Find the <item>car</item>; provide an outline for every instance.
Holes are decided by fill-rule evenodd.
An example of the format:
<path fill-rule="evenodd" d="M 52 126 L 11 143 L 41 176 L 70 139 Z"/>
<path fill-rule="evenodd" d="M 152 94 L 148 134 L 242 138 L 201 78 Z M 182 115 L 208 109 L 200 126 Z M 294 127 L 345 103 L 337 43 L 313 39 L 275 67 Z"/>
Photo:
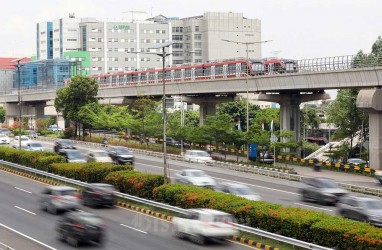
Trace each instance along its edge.
<path fill-rule="evenodd" d="M 177 237 L 184 238 L 188 238 L 192 240 L 196 243 L 201 245 L 205 244 L 207 240 L 214 239 L 218 239 L 223 240 L 231 238 L 238 232 L 232 225 L 234 218 L 229 214 L 221 211 L 210 209 L 189 209 L 186 213 L 179 216 L 174 217 L 173 220 L 174 232 Z"/>
<path fill-rule="evenodd" d="M 348 194 L 348 191 L 344 189 L 339 187 L 333 180 L 325 178 L 304 178 L 303 181 L 302 186 L 299 190 L 300 195 L 302 200 L 305 201 L 312 200 L 324 205 L 329 204 L 334 204 L 338 202 L 340 198 Z"/>
<path fill-rule="evenodd" d="M 85 187 L 82 194 L 83 203 L 85 206 L 89 206 L 94 207 L 106 205 L 107 206 L 113 206 L 116 202 L 116 197 L 114 193 L 115 189 L 112 185 L 107 184 L 103 183 L 92 183 Z"/>
<path fill-rule="evenodd" d="M 15 148 L 19 148 L 20 144 L 20 140 L 21 141 L 21 145 L 26 146 L 29 142 L 30 144 L 30 139 L 26 136 L 20 135 L 22 136 L 15 136 L 15 137 L 12 143 L 12 147 Z"/>
<path fill-rule="evenodd" d="M 55 141 L 54 148 L 54 152 L 58 152 L 62 149 L 76 149 L 76 148 L 72 141 L 68 139 L 59 139 Z"/>
<path fill-rule="evenodd" d="M 32 141 L 26 144 L 27 148 L 27 150 L 32 151 L 44 151 L 44 149 L 41 143 L 40 142 L 36 142 Z"/>
<path fill-rule="evenodd" d="M 66 161 L 69 163 L 87 163 L 87 160 L 84 154 L 83 154 L 79 151 L 75 149 L 63 149 L 59 151 L 59 155 L 65 157 Z"/>
<path fill-rule="evenodd" d="M 209 188 L 213 188 L 216 184 L 216 182 L 202 170 L 194 169 L 186 169 L 179 172 L 174 175 L 174 181 L 178 183 L 185 184 L 189 184 L 201 187 Z"/>
<path fill-rule="evenodd" d="M 6 134 L 4 135 L 10 136 L 12 132 L 7 128 L 0 128 L 0 133 L 2 134 Z"/>
<path fill-rule="evenodd" d="M 27 134 L 28 132 L 28 137 L 32 139 L 34 139 L 38 137 L 38 134 L 33 130 L 26 130 Z"/>
<path fill-rule="evenodd" d="M 248 186 L 241 184 L 237 183 L 223 182 L 224 183 L 219 183 L 215 186 L 214 190 L 216 191 L 234 195 L 238 196 L 251 200 L 257 201 L 261 200 L 261 196 L 260 196 L 251 190 Z"/>
<path fill-rule="evenodd" d="M 107 148 L 107 151 L 109 155 L 112 159 L 114 163 L 123 165 L 128 163 L 133 164 L 134 162 L 134 157 L 133 152 L 128 149 L 127 147 L 121 146 L 111 146 Z"/>
<path fill-rule="evenodd" d="M 80 204 L 80 198 L 79 194 L 76 189 L 68 186 L 48 186 L 42 191 L 40 199 L 40 203 L 41 209 L 50 213 L 55 214 L 59 213 L 60 211 L 64 211 L 78 208 Z"/>
<path fill-rule="evenodd" d="M 259 153 L 258 161 L 262 163 L 266 163 L 270 164 L 274 162 L 274 159 L 271 153 L 267 152 L 263 153 Z"/>
<path fill-rule="evenodd" d="M 100 150 L 99 151 L 95 151 L 89 152 L 87 156 L 88 162 L 98 162 L 113 163 L 113 161 L 111 157 L 109 156 L 108 152 Z"/>
<path fill-rule="evenodd" d="M 56 124 L 52 124 L 54 125 L 50 125 L 48 128 L 49 131 L 54 132 L 63 132 L 63 129 L 57 126 L 59 125 Z"/>
<path fill-rule="evenodd" d="M 181 146 L 180 142 L 174 139 L 175 138 L 167 137 L 166 140 L 166 144 L 170 146 L 179 147 Z"/>
<path fill-rule="evenodd" d="M 343 217 L 359 221 L 367 222 L 373 225 L 378 227 L 382 227 L 382 201 L 376 198 L 366 197 L 349 196 L 345 196 L 339 201 L 337 205 L 338 207 L 338 211 L 339 215 L 343 216 Z"/>
<path fill-rule="evenodd" d="M 215 162 L 212 158 L 206 151 L 200 150 L 186 150 L 184 156 L 184 160 L 187 161 L 203 163 L 211 163 Z"/>
<path fill-rule="evenodd" d="M 70 245 L 74 247 L 78 247 L 82 243 L 95 242 L 101 245 L 105 239 L 106 225 L 103 219 L 99 216 L 92 213 L 75 211 L 65 214 L 57 223 L 55 229 L 57 234 L 57 238 L 61 241 L 65 241 Z"/>
<path fill-rule="evenodd" d="M 5 134 L 0 134 L 0 144 L 10 144 L 10 140 L 9 136 L 8 136 Z"/>
<path fill-rule="evenodd" d="M 360 158 L 349 158 L 347 162 L 348 164 L 359 165 L 365 164 L 368 162 Z"/>

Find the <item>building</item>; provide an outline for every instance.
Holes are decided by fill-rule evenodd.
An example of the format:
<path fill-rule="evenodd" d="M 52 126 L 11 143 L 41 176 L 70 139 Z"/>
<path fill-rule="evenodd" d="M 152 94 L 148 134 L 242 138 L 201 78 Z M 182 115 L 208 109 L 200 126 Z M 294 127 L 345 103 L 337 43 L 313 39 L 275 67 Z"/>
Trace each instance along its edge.
<path fill-rule="evenodd" d="M 5 94 L 3 95 L 6 96 L 6 93 L 11 91 L 13 87 L 14 79 L 14 74 L 17 62 L 15 60 L 18 58 L 0 58 L 0 92 Z M 24 58 L 19 62 L 24 63 L 30 61 L 30 58 Z"/>
<path fill-rule="evenodd" d="M 222 60 L 230 58 L 247 57 L 246 46 L 232 42 L 221 41 L 224 39 L 240 42 L 255 42 L 260 44 L 249 45 L 248 54 L 250 58 L 261 58 L 261 20 L 245 18 L 242 13 L 230 13 L 207 12 L 200 16 L 183 18 L 159 16 L 151 18 L 144 12 L 130 11 L 124 13 L 124 18 L 117 21 L 101 21 L 94 18 L 75 18 L 73 14 L 67 18 L 63 18 L 52 21 L 37 23 L 37 60 L 50 59 L 60 59 L 65 58 L 66 53 L 89 52 L 89 62 L 84 68 L 83 73 L 92 75 L 106 73 L 111 73 L 158 67 L 162 67 L 161 57 L 154 53 L 160 53 L 160 50 L 149 49 L 161 43 L 172 40 L 177 42 L 168 49 L 171 55 L 166 58 L 166 65 L 193 63 L 201 63 L 216 60 Z M 71 59 L 82 57 L 71 54 Z"/>

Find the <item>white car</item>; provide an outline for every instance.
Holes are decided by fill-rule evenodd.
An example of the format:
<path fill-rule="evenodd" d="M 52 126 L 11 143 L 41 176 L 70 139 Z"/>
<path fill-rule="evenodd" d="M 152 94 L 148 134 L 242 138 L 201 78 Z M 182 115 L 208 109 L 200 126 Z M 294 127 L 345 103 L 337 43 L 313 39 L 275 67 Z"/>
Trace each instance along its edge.
<path fill-rule="evenodd" d="M 178 183 L 185 184 L 190 184 L 201 187 L 212 188 L 215 186 L 216 182 L 202 170 L 192 169 L 187 169 L 175 174 L 174 181 Z"/>
<path fill-rule="evenodd" d="M 87 156 L 88 162 L 100 162 L 109 163 L 113 163 L 113 159 L 109 156 L 108 152 L 99 150 L 101 151 L 95 151 L 89 152 L 89 154 Z"/>
<path fill-rule="evenodd" d="M 26 150 L 31 151 L 44 151 L 44 149 L 41 143 L 32 141 L 26 144 L 26 145 L 28 149 Z"/>
<path fill-rule="evenodd" d="M 205 151 L 201 150 L 186 150 L 185 154 L 184 155 L 184 160 L 187 161 L 205 163 L 210 163 L 214 162 L 214 161 L 210 155 Z"/>
<path fill-rule="evenodd" d="M 4 134 L 0 134 L 0 144 L 10 144 L 10 140 L 9 136 L 8 136 Z"/>
<path fill-rule="evenodd" d="M 31 142 L 29 138 L 30 137 L 24 136 L 15 136 L 15 137 L 12 143 L 12 147 L 17 148 L 18 148 L 20 144 L 19 145 L 19 140 L 21 140 L 21 145 L 25 146 L 29 143 Z"/>
<path fill-rule="evenodd" d="M 233 217 L 229 214 L 221 211 L 210 209 L 189 209 L 186 214 L 178 217 L 173 217 L 173 222 L 175 235 L 181 238 L 185 237 L 189 238 L 198 244 L 204 244 L 207 240 L 212 239 L 226 239 L 231 238 L 238 232 L 232 225 L 233 222 L 235 222 Z"/>
<path fill-rule="evenodd" d="M 238 196 L 245 198 L 249 200 L 257 201 L 261 200 L 261 196 L 252 191 L 248 186 L 241 184 L 237 183 L 233 183 L 225 182 L 224 183 L 220 183 L 215 186 L 215 191 L 221 192 Z"/>

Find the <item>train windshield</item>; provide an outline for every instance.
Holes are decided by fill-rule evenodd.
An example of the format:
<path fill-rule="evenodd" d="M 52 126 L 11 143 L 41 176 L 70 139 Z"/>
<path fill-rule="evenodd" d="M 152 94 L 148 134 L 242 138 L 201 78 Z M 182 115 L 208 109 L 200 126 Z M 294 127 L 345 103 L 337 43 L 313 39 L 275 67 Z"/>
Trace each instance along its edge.
<path fill-rule="evenodd" d="M 256 74 L 263 73 L 264 71 L 264 64 L 261 62 L 253 62 L 252 65 L 252 69 L 255 73 Z"/>
<path fill-rule="evenodd" d="M 293 62 L 286 62 L 285 65 L 285 71 L 288 72 L 295 72 L 296 68 L 295 70 L 295 63 Z"/>

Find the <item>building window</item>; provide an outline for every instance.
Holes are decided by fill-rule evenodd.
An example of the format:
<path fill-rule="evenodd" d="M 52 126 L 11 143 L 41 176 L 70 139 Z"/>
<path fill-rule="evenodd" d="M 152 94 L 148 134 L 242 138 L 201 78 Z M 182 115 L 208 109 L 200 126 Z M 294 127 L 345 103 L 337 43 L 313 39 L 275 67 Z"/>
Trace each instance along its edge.
<path fill-rule="evenodd" d="M 174 43 L 173 46 L 173 48 L 178 49 L 182 49 L 183 48 L 183 44 L 181 43 Z"/>
<path fill-rule="evenodd" d="M 67 41 L 77 41 L 77 39 L 67 39 Z"/>
<path fill-rule="evenodd" d="M 95 33 L 99 32 L 98 29 L 99 28 L 93 28 L 92 27 L 91 32 Z"/>
<path fill-rule="evenodd" d="M 197 56 L 201 56 L 202 55 L 202 51 L 200 50 L 195 50 L 195 55 Z"/>
<path fill-rule="evenodd" d="M 200 31 L 200 27 L 199 26 L 195 26 L 195 32 L 196 32 Z"/>
<path fill-rule="evenodd" d="M 195 59 L 195 63 L 202 63 L 202 59 Z"/>
<path fill-rule="evenodd" d="M 194 44 L 195 48 L 201 48 L 202 47 L 202 43 L 200 42 L 195 42 Z"/>
<path fill-rule="evenodd" d="M 59 29 L 55 29 L 54 32 L 59 32 Z"/>
<path fill-rule="evenodd" d="M 183 31 L 183 27 L 173 27 L 172 30 L 172 32 L 182 33 Z M 165 30 L 163 30 L 163 33 L 165 33 Z"/>
<path fill-rule="evenodd" d="M 77 29 L 68 29 L 68 32 L 77 32 Z"/>
<path fill-rule="evenodd" d="M 197 40 L 201 40 L 202 39 L 202 35 L 200 34 L 194 34 L 194 39 Z"/>
<path fill-rule="evenodd" d="M 183 39 L 183 35 L 173 35 L 172 38 L 172 40 L 177 41 L 182 41 Z"/>
<path fill-rule="evenodd" d="M 245 34 L 245 36 L 254 36 L 254 34 Z"/>
<path fill-rule="evenodd" d="M 182 60 L 173 60 L 173 64 L 183 64 L 184 61 Z"/>

